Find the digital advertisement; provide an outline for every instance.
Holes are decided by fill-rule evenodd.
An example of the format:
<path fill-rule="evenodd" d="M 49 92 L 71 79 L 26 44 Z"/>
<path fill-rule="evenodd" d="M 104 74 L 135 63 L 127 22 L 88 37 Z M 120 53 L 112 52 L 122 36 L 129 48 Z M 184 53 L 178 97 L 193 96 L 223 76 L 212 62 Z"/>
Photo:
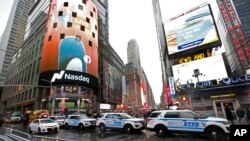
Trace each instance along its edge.
<path fill-rule="evenodd" d="M 181 52 L 192 48 L 199 47 L 210 44 L 211 43 L 218 42 L 220 41 L 218 36 L 213 18 L 210 10 L 209 5 L 201 5 L 203 6 L 196 7 L 188 11 L 168 20 L 164 23 L 164 26 L 167 44 L 168 50 L 169 55 Z"/>
<path fill-rule="evenodd" d="M 92 1 L 86 1 L 84 4 L 82 0 L 76 0 L 67 2 L 58 0 L 51 0 L 50 6 L 46 28 L 46 34 L 45 34 L 43 47 L 41 60 L 40 73 L 43 73 L 48 71 L 65 70 L 80 72 L 91 75 L 97 78 L 98 76 L 98 13 L 97 9 Z"/>

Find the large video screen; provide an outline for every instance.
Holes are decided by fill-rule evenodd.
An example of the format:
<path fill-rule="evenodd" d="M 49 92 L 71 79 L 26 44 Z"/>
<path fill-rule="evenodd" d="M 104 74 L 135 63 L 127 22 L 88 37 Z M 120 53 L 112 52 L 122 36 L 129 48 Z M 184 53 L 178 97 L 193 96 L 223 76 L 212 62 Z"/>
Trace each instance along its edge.
<path fill-rule="evenodd" d="M 54 71 L 54 73 L 59 73 L 58 70 L 74 71 L 74 72 L 78 73 L 77 76 L 83 75 L 85 78 L 87 74 L 97 78 L 98 76 L 98 12 L 96 7 L 92 1 L 73 0 L 69 1 L 56 0 L 52 0 L 50 4 L 50 8 L 47 21 L 46 30 L 43 47 L 41 59 L 40 73 L 44 74 L 48 72 Z M 44 79 L 45 75 L 40 75 L 40 79 Z M 53 78 L 45 78 L 49 81 Z"/>
<path fill-rule="evenodd" d="M 205 49 L 201 47 L 207 46 L 206 47 L 213 43 L 218 42 L 216 43 L 220 44 L 220 40 L 217 31 L 214 20 L 213 19 L 212 14 L 210 10 L 210 6 L 207 4 L 205 5 L 201 5 L 170 19 L 164 22 L 164 26 L 165 32 L 168 51 L 169 55 L 182 52 L 183 51 L 191 49 L 191 48 L 200 47 L 200 49 Z M 209 46 L 211 47 L 209 48 L 213 47 L 215 46 Z"/>

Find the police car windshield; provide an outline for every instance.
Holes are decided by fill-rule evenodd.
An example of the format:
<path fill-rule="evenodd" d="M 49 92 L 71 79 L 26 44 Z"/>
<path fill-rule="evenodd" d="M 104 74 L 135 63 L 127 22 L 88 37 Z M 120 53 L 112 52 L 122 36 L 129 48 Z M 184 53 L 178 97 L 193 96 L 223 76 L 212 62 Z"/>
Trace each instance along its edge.
<path fill-rule="evenodd" d="M 121 114 L 122 118 L 125 119 L 129 119 L 134 118 L 128 114 Z"/>
<path fill-rule="evenodd" d="M 85 113 L 83 116 L 82 114 L 80 118 L 82 119 L 91 118 L 89 117 L 88 117 Z"/>

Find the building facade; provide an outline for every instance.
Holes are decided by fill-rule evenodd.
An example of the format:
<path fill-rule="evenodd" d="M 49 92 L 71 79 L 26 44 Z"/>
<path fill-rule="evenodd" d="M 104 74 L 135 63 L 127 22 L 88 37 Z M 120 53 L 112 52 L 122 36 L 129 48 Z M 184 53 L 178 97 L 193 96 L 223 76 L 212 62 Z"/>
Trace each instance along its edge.
<path fill-rule="evenodd" d="M 104 90 L 103 85 L 105 81 L 101 78 L 105 72 L 105 67 L 109 67 L 110 73 L 113 75 L 110 81 L 114 90 L 109 89 L 109 98 L 108 103 L 117 104 L 121 104 L 121 82 L 118 78 L 123 75 L 123 63 L 119 56 L 114 51 L 107 40 L 109 35 L 108 32 L 108 0 L 100 1 L 79 1 L 72 3 L 65 1 L 56 2 L 56 0 L 48 1 L 38 1 L 32 9 L 30 15 L 26 30 L 25 39 L 12 57 L 11 65 L 6 78 L 5 85 L 9 87 L 3 87 L 3 93 L 1 100 L 4 104 L 3 108 L 0 112 L 7 111 L 19 111 L 41 109 L 49 109 L 53 113 L 62 112 L 66 109 L 72 112 L 82 112 L 88 109 L 99 110 L 99 104 L 107 101 L 103 96 Z M 92 51 L 99 53 L 99 57 L 95 59 L 91 56 L 86 55 L 80 59 L 74 59 L 70 61 L 65 65 L 55 65 L 50 61 L 44 64 L 51 64 L 48 66 L 40 64 L 45 61 L 50 56 L 44 54 L 52 52 L 49 42 L 55 42 L 53 46 L 56 47 L 56 40 L 71 39 L 66 36 L 68 36 L 76 37 L 74 46 L 81 45 L 77 42 L 82 42 L 86 46 L 91 46 Z M 75 36 L 72 35 L 91 30 L 90 29 L 94 31 L 87 37 Z M 62 20 L 68 19 L 66 18 L 61 19 L 60 16 L 70 16 L 72 21 L 66 21 L 65 26 L 61 25 Z M 60 81 L 58 77 L 52 80 L 54 73 L 65 74 Z M 79 11 L 84 10 L 87 11 L 85 18 Z M 64 30 L 60 30 L 62 33 L 53 32 L 58 28 L 64 28 Z M 87 71 L 92 68 L 89 73 L 77 73 L 83 70 Z M 95 16 L 100 18 L 95 21 L 90 18 Z M 96 63 L 95 67 L 87 66 L 91 63 Z M 82 61 L 82 65 L 73 65 Z M 78 75 L 77 82 L 73 79 Z M 45 47 L 51 51 L 46 52 Z M 50 72 L 58 69 L 58 71 L 52 73 Z M 85 23 L 81 20 L 86 18 Z M 89 40 L 86 42 L 80 39 Z M 98 60 L 99 64 L 94 61 Z M 60 48 L 60 52 L 64 48 Z M 90 53 L 86 50 L 86 54 Z M 60 68 L 52 68 L 55 66 Z M 77 10 L 71 7 L 74 6 Z M 94 77 L 98 78 L 95 81 Z"/>
<path fill-rule="evenodd" d="M 11 60 L 11 57 L 18 48 L 22 42 L 24 38 L 24 35 L 28 17 L 28 14 L 30 10 L 33 6 L 35 2 L 35 0 L 23 0 L 19 1 L 14 1 L 10 15 L 3 34 L 2 37 L 0 45 L 0 84 L 3 84 L 6 76 L 5 76 L 8 70 L 8 66 Z"/>
<path fill-rule="evenodd" d="M 237 120 L 236 111 L 239 107 L 244 108 L 249 107 L 249 75 L 245 74 L 244 67 L 248 66 L 247 65 L 242 62 L 238 67 L 236 63 L 230 68 L 236 70 L 228 76 L 223 77 L 225 78 L 216 78 L 212 80 L 199 80 L 200 71 L 197 76 L 194 71 L 194 77 L 196 76 L 197 80 L 194 84 L 192 81 L 188 81 L 181 85 L 175 82 L 175 88 L 177 95 L 176 100 L 176 104 L 179 103 L 179 108 L 190 109 L 204 115 L 211 115 L 225 118 L 225 113 L 224 106 L 229 105 L 234 115 L 234 118 Z M 171 73 L 169 73 L 166 71 L 176 68 L 175 64 L 173 62 L 176 56 L 169 55 L 168 51 L 168 47 L 166 43 L 166 36 L 162 27 L 163 24 L 161 18 L 159 0 L 152 0 L 155 14 L 156 29 L 158 36 L 159 44 L 163 62 L 170 58 L 170 65 L 163 63 L 162 66 L 164 71 L 163 80 L 167 80 Z M 247 59 L 247 57 L 245 58 L 238 55 L 246 54 L 246 50 L 242 52 L 238 50 L 240 47 L 244 47 L 241 49 L 247 49 L 243 46 L 237 46 L 238 48 L 228 50 L 227 54 L 223 53 L 225 59 L 225 56 L 229 56 L 232 58 L 227 60 L 227 64 L 233 64 L 235 60 L 237 62 L 236 58 L 240 61 Z M 218 38 L 219 41 L 221 37 L 221 39 L 226 49 L 226 46 L 230 46 L 235 47 L 235 43 L 239 43 L 239 40 L 246 41 L 242 38 L 237 40 L 232 40 L 232 33 L 231 36 L 224 34 Z M 230 30 L 228 31 L 228 27 L 225 23 L 221 22 L 222 26 L 218 25 L 218 29 L 225 29 L 219 31 L 230 32 Z M 207 47 L 212 48 L 213 52 L 222 43 L 218 42 L 216 45 L 212 44 Z M 163 91 L 161 107 L 166 103 L 164 99 L 166 94 Z M 199 51 L 191 48 L 190 52 L 184 52 L 191 56 L 191 51 L 195 52 Z M 179 65 L 182 67 L 189 64 L 189 62 L 185 62 L 185 64 Z M 206 59 L 212 58 L 214 53 L 212 52 L 210 57 Z M 175 19 L 180 17 L 170 18 L 170 21 Z M 187 68 L 186 72 L 191 71 Z M 241 34 L 234 37 L 240 37 Z M 192 79 L 192 75 L 190 75 L 190 79 Z M 182 54 L 178 54 L 179 56 L 184 55 Z M 210 7 L 209 10 L 214 9 Z M 188 10 L 192 12 L 192 9 Z M 226 14 L 223 11 L 222 14 Z M 222 64 L 225 65 L 224 61 Z M 228 8 L 231 10 L 233 8 Z M 190 63 L 193 61 L 192 59 Z M 247 66 L 241 67 L 245 65 Z M 185 12 L 188 13 L 188 11 Z M 220 19 L 217 20 L 220 21 Z M 231 40 L 231 42 L 228 41 Z"/>

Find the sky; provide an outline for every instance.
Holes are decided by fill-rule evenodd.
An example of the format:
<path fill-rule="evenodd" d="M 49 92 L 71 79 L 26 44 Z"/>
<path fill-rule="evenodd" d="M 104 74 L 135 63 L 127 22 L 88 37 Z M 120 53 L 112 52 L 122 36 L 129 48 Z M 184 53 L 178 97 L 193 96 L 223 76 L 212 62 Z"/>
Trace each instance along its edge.
<path fill-rule="evenodd" d="M 153 14 L 152 0 L 109 0 L 109 22 L 110 44 L 121 58 L 125 64 L 127 61 L 127 44 L 130 39 L 135 39 L 137 42 L 139 47 L 141 60 L 141 65 L 144 70 L 152 89 L 156 103 L 160 103 L 160 96 L 162 92 L 162 75 L 160 62 L 159 49 L 157 39 L 155 24 Z M 163 21 L 194 7 L 202 3 L 206 2 L 206 0 L 159 0 L 160 2 L 162 17 Z M 1 35 L 6 25 L 7 20 L 12 4 L 14 0 L 0 0 L 0 15 L 1 19 L 0 26 L 0 35 Z M 209 2 L 213 2 L 216 0 L 209 0 Z"/>

